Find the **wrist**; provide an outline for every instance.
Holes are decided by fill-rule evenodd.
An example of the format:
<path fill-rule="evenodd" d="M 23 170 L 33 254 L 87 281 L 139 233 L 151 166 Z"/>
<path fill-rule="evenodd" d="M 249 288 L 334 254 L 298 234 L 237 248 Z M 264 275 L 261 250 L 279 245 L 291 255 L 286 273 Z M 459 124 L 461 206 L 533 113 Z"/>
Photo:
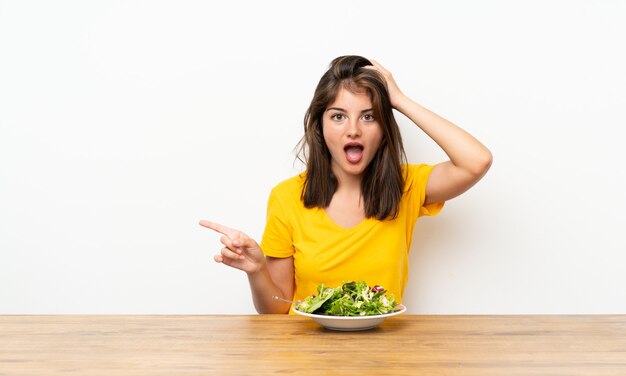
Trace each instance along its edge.
<path fill-rule="evenodd" d="M 405 114 L 407 109 L 413 102 L 410 98 L 401 93 L 395 100 L 392 104 L 393 108 L 402 113 Z"/>
<path fill-rule="evenodd" d="M 259 264 L 258 264 L 256 268 L 250 271 L 246 271 L 248 277 L 252 279 L 257 278 L 262 275 L 268 273 L 267 266 L 264 256 L 262 260 Z"/>

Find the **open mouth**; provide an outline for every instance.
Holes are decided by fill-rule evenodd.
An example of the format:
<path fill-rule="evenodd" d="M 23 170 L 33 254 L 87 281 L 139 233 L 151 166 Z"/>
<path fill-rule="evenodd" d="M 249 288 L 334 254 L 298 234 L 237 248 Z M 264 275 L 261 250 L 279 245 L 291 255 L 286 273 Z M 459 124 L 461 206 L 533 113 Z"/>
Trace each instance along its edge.
<path fill-rule="evenodd" d="M 363 157 L 363 149 L 364 149 L 363 145 L 356 143 L 349 143 L 344 146 L 344 151 L 348 162 L 355 164 L 359 162 L 360 162 Z"/>

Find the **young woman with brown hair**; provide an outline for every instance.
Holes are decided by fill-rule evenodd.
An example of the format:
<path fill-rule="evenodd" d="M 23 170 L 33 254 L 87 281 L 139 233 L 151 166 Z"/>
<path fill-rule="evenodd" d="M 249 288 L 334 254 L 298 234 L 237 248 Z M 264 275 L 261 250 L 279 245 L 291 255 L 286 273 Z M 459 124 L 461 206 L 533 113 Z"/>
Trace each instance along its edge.
<path fill-rule="evenodd" d="M 316 292 L 316 285 L 337 286 L 347 280 L 365 280 L 370 286 L 383 285 L 400 303 L 408 278 L 408 257 L 415 222 L 421 215 L 436 215 L 446 201 L 463 193 L 482 178 L 493 162 L 490 151 L 465 131 L 416 103 L 402 93 L 391 74 L 379 64 L 359 56 L 343 56 L 335 59 L 320 80 L 304 119 L 305 133 L 300 145 L 300 158 L 307 163 L 305 172 L 280 183 L 271 192 L 268 203 L 266 228 L 260 245 L 244 233 L 213 222 L 200 221 L 201 225 L 223 234 L 221 241 L 224 246 L 215 261 L 245 271 L 248 275 L 255 307 L 259 313 L 288 313 L 291 305 L 275 300 L 272 295 L 291 300 L 300 300 Z M 399 129 L 391 109 L 399 111 L 410 119 L 442 148 L 450 160 L 433 166 L 407 164 Z"/>

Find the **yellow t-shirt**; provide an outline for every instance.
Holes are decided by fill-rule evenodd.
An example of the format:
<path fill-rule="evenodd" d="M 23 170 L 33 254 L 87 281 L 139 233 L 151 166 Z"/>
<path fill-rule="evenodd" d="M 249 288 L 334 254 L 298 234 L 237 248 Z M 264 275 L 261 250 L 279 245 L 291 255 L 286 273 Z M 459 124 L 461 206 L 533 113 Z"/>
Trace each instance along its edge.
<path fill-rule="evenodd" d="M 268 202 L 266 227 L 262 238 L 261 247 L 267 256 L 282 258 L 293 256 L 295 269 L 295 290 L 294 301 L 301 300 L 309 295 L 317 293 L 316 286 L 321 283 L 330 287 L 336 287 L 349 280 L 364 280 L 370 286 L 381 285 L 400 302 L 408 279 L 408 255 L 411 244 L 415 222 L 421 215 L 435 215 L 443 208 L 443 202 L 424 206 L 426 184 L 433 165 L 403 165 L 408 172 L 398 214 L 395 219 L 381 221 L 374 218 L 367 218 L 352 228 L 345 228 L 337 224 L 329 217 L 324 209 L 317 208 L 307 209 L 300 198 L 305 176 L 300 174 L 282 182 L 272 189 Z"/>

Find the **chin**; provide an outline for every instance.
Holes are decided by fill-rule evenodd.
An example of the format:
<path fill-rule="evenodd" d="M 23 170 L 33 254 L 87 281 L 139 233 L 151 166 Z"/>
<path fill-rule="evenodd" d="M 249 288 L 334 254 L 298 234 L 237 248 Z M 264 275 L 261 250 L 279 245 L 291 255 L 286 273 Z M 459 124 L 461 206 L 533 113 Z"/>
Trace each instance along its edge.
<path fill-rule="evenodd" d="M 363 174 L 366 168 L 366 166 L 356 165 L 358 166 L 348 166 L 350 167 L 344 169 L 344 171 L 348 174 L 356 176 L 364 175 Z"/>
<path fill-rule="evenodd" d="M 355 165 L 347 163 L 349 162 L 342 163 L 338 163 L 335 165 L 341 173 L 346 175 L 353 176 L 362 176 L 366 169 L 368 164 L 364 160 Z"/>

